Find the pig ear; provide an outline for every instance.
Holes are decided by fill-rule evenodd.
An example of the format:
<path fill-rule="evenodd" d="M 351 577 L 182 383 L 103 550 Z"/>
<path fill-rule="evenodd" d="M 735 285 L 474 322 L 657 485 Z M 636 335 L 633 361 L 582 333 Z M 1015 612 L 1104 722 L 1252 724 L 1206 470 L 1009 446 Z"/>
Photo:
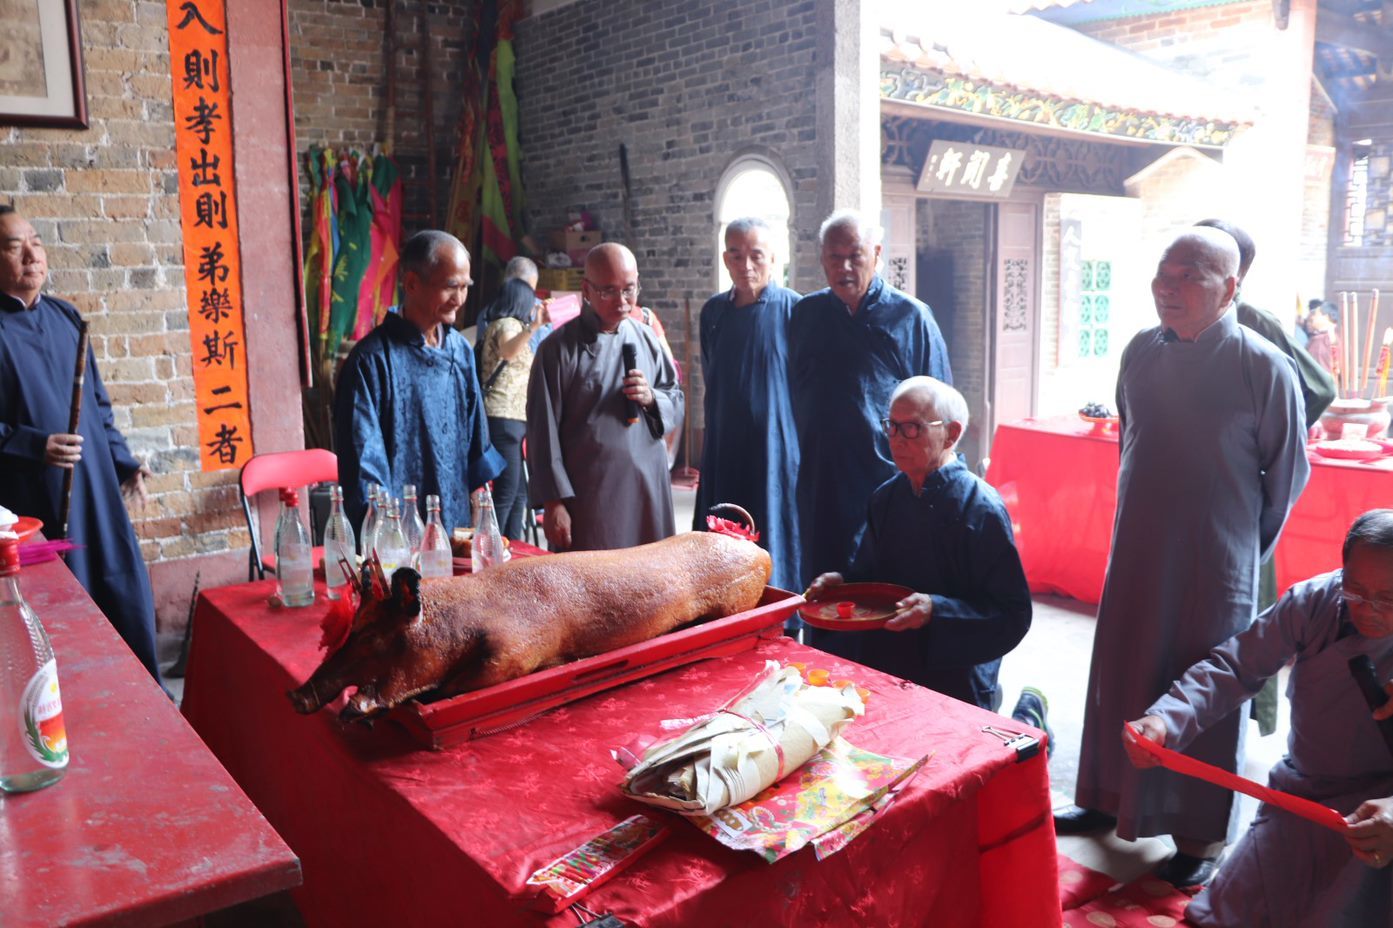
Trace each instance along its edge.
<path fill-rule="evenodd" d="M 421 612 L 420 591 L 420 576 L 414 569 L 403 567 L 396 570 L 392 577 L 392 595 L 394 608 L 399 612 L 414 619 Z"/>

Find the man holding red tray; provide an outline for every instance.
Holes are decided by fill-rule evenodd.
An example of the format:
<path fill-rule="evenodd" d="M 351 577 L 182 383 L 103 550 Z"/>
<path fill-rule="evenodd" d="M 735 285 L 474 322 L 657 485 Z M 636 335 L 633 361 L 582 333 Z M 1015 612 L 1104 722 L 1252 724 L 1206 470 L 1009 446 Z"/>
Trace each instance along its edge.
<path fill-rule="evenodd" d="M 1132 725 L 1143 737 L 1169 748 L 1183 749 L 1203 730 L 1235 712 L 1289 661 L 1295 659 L 1289 686 L 1291 725 L 1287 755 L 1269 772 L 1270 787 L 1335 808 L 1351 825 L 1341 834 L 1265 803 L 1206 891 L 1197 896 L 1186 912 L 1187 922 L 1198 926 L 1264 926 L 1273 925 L 1368 926 L 1393 924 L 1393 765 L 1393 755 L 1350 670 L 1351 659 L 1369 658 L 1379 684 L 1393 676 L 1393 509 L 1366 511 L 1351 526 L 1343 547 L 1343 568 L 1297 584 L 1247 629 L 1216 647 L 1206 659 L 1194 665 Z M 1132 763 L 1141 768 L 1155 767 L 1157 760 L 1124 731 L 1124 744 Z M 1378 714 L 1393 715 L 1393 703 Z"/>

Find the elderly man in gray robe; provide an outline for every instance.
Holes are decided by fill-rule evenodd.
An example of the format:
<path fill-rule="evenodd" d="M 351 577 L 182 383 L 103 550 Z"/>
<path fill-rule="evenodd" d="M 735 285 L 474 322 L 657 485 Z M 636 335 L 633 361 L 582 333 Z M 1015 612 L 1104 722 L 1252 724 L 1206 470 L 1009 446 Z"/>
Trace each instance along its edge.
<path fill-rule="evenodd" d="M 527 407 L 527 452 L 532 506 L 544 508 L 544 529 L 551 551 L 613 549 L 649 543 L 675 534 L 675 519 L 663 435 L 681 427 L 683 399 L 674 368 L 650 327 L 633 322 L 628 316 L 639 297 L 639 277 L 635 257 L 627 247 L 605 242 L 588 252 L 582 288 L 584 302 L 581 315 L 540 344 L 530 374 Z M 624 363 L 624 349 L 631 346 L 635 363 Z"/>
<path fill-rule="evenodd" d="M 1220 230 L 1200 227 L 1183 231 L 1164 251 L 1151 286 L 1161 324 L 1138 334 L 1123 352 L 1117 389 L 1121 458 L 1112 549 L 1098 615 L 1088 688 L 1076 799 L 1078 806 L 1055 813 L 1058 834 L 1080 834 L 1113 826 L 1124 839 L 1170 833 L 1179 851 L 1157 874 L 1175 885 L 1196 885 L 1212 876 L 1218 855 L 1233 836 L 1235 806 L 1231 792 L 1163 770 L 1137 771 L 1128 763 L 1117 735 L 1124 721 L 1139 717 L 1159 692 L 1218 643 L 1249 627 L 1255 615 L 1259 560 L 1269 552 L 1308 477 L 1303 404 L 1294 364 L 1266 339 L 1238 325 L 1233 307 L 1239 261 L 1235 240 Z M 1239 767 L 1245 711 L 1230 714 L 1190 743 L 1187 754 L 1232 771 Z"/>

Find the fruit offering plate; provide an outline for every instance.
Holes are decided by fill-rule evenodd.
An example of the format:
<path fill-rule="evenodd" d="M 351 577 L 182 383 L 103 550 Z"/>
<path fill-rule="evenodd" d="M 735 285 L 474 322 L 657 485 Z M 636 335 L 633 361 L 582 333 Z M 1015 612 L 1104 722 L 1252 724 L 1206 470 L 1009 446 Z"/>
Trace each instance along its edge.
<path fill-rule="evenodd" d="M 1116 428 L 1120 421 L 1120 417 L 1114 416 L 1102 417 L 1098 417 L 1086 415 L 1080 412 L 1079 417 L 1084 421 L 1092 424 L 1094 432 L 1105 432 Z"/>
<path fill-rule="evenodd" d="M 1361 461 L 1375 460 L 1393 452 L 1393 444 L 1367 439 L 1345 439 L 1316 441 L 1311 447 L 1316 454 L 1326 458 Z"/>
<path fill-rule="evenodd" d="M 896 584 L 877 582 L 841 584 L 829 590 L 820 598 L 808 601 L 798 611 L 804 621 L 816 628 L 835 631 L 864 631 L 882 628 L 898 611 L 897 603 L 914 592 L 911 588 Z"/>

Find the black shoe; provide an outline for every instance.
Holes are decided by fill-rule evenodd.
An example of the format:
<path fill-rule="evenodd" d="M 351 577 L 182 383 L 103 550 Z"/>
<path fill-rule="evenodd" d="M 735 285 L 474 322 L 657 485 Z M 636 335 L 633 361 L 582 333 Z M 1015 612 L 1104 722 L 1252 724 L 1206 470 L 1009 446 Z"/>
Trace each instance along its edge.
<path fill-rule="evenodd" d="M 1203 885 L 1211 879 L 1217 870 L 1219 862 L 1217 858 L 1204 858 L 1178 852 L 1164 863 L 1153 873 L 1156 877 L 1178 888 L 1190 887 Z"/>
<path fill-rule="evenodd" d="M 1055 740 L 1054 734 L 1047 721 L 1048 702 L 1043 692 L 1035 687 L 1023 687 L 1020 697 L 1010 716 L 1015 720 L 1044 731 L 1047 737 L 1046 745 L 1047 757 L 1052 756 Z"/>
<path fill-rule="evenodd" d="M 1072 805 L 1055 812 L 1053 816 L 1056 834 L 1068 836 L 1090 834 L 1114 828 L 1117 823 L 1116 816 L 1100 811 Z"/>

